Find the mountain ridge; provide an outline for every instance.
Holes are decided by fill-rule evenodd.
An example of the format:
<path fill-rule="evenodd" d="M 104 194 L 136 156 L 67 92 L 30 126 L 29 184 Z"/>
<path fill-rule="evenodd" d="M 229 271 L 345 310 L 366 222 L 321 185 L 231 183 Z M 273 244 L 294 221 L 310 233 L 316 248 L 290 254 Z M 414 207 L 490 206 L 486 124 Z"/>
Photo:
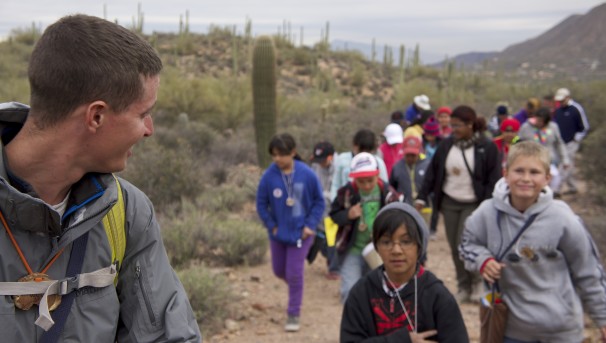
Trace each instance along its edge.
<path fill-rule="evenodd" d="M 591 9 L 585 14 L 575 14 L 567 17 L 557 24 L 538 36 L 529 39 L 519 43 L 513 44 L 496 53 L 480 52 L 461 54 L 433 66 L 438 67 L 442 66 L 447 62 L 454 62 L 456 66 L 463 64 L 466 68 L 499 70 L 521 74 L 533 73 L 545 78 L 549 78 L 558 75 L 563 76 L 584 77 L 606 75 L 606 35 L 602 34 L 606 31 L 606 2 Z"/>

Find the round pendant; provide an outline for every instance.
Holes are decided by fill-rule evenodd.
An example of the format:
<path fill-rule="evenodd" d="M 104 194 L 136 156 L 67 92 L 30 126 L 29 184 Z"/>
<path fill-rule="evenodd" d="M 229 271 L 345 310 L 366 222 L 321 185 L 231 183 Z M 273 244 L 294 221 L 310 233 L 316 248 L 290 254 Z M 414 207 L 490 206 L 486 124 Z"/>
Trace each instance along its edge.
<path fill-rule="evenodd" d="M 30 309 L 34 304 L 38 306 L 42 298 L 43 294 L 34 294 L 32 295 L 19 295 L 13 296 L 15 306 L 20 309 L 26 311 Z M 34 282 L 51 281 L 47 274 L 39 273 L 34 273 L 25 276 L 16 281 L 21 282 Z M 61 302 L 61 296 L 56 294 L 54 295 L 49 295 L 47 299 L 48 303 L 49 311 L 53 311 L 58 307 Z"/>
<path fill-rule="evenodd" d="M 456 176 L 460 175 L 461 172 L 459 168 L 455 167 L 452 169 L 452 173 Z"/>
<path fill-rule="evenodd" d="M 286 200 L 286 205 L 290 207 L 294 206 L 295 202 L 295 199 L 294 199 L 290 197 L 289 196 Z"/>
<path fill-rule="evenodd" d="M 365 223 L 361 223 L 358 226 L 358 230 L 361 232 L 367 231 L 365 230 L 368 228 L 366 224 Z"/>

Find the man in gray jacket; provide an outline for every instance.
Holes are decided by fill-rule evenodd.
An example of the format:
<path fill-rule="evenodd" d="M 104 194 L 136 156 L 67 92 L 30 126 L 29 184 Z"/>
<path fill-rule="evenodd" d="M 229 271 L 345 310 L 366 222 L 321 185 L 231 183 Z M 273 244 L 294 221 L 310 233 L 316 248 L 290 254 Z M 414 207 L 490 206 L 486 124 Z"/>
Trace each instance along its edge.
<path fill-rule="evenodd" d="M 0 335 L 5 342 L 43 342 L 64 341 L 87 342 L 200 342 L 201 335 L 184 289 L 169 264 L 152 206 L 146 195 L 127 181 L 118 178 L 119 187 L 111 173 L 124 170 L 134 144 L 153 133 L 151 111 L 156 101 L 162 63 L 157 54 L 147 42 L 125 28 L 98 18 L 82 15 L 66 16 L 48 27 L 37 43 L 31 56 L 28 73 L 31 87 L 31 108 L 17 103 L 0 104 L 0 125 L 2 156 L 0 163 L 0 220 L 0 294 L 4 296 L 0 304 Z M 117 246 L 109 243 L 102 219 L 117 202 L 123 204 L 125 219 L 119 230 L 125 234 L 125 250 L 121 264 L 111 257 Z M 44 293 L 44 297 L 26 295 Z"/>

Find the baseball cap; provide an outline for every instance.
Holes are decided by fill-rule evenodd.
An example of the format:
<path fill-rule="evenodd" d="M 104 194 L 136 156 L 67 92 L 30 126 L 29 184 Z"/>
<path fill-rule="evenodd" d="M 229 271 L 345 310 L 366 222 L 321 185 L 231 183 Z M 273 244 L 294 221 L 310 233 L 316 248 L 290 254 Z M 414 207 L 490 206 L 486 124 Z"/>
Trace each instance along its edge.
<path fill-rule="evenodd" d="M 431 107 L 429 103 L 429 99 L 426 95 L 422 94 L 422 95 L 415 96 L 413 99 L 413 102 L 420 108 L 424 110 L 429 110 L 432 108 Z"/>
<path fill-rule="evenodd" d="M 438 109 L 436 112 L 436 115 L 438 115 L 442 113 L 445 113 L 449 115 L 449 117 L 452 113 L 452 111 L 450 107 L 446 106 L 443 106 L 439 108 Z"/>
<path fill-rule="evenodd" d="M 335 151 L 333 146 L 330 142 L 324 141 L 317 143 L 314 147 L 313 153 L 312 162 L 323 162 L 328 157 L 334 154 Z"/>
<path fill-rule="evenodd" d="M 394 123 L 390 123 L 392 124 L 387 125 L 383 133 L 385 137 L 388 144 L 391 145 L 398 143 L 402 143 L 403 139 L 403 132 L 402 127 L 398 124 Z"/>
<path fill-rule="evenodd" d="M 366 177 L 378 175 L 379 171 L 377 161 L 375 157 L 371 154 L 367 152 L 361 152 L 354 156 L 350 164 L 350 171 L 349 176 L 353 178 Z"/>
<path fill-rule="evenodd" d="M 508 110 L 507 106 L 503 105 L 499 105 L 496 110 L 498 115 L 508 115 Z"/>
<path fill-rule="evenodd" d="M 520 128 L 520 124 L 516 119 L 510 118 L 505 120 L 501 123 L 500 130 L 500 131 L 504 132 L 507 131 L 518 132 Z"/>
<path fill-rule="evenodd" d="M 422 144 L 421 139 L 415 136 L 410 136 L 405 139 L 403 143 L 404 147 L 403 148 L 404 154 L 413 154 L 417 155 L 420 154 Z"/>
<path fill-rule="evenodd" d="M 566 88 L 561 88 L 556 91 L 554 98 L 555 101 L 561 101 L 570 96 L 570 91 Z"/>

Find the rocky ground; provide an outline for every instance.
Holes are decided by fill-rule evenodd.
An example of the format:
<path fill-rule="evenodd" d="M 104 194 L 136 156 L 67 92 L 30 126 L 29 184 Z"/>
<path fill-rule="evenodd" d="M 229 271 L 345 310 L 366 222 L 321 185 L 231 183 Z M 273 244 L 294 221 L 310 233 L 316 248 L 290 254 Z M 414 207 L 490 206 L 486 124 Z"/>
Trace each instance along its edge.
<path fill-rule="evenodd" d="M 296 333 L 285 333 L 283 327 L 286 319 L 287 295 L 287 285 L 273 276 L 268 258 L 265 264 L 249 268 L 244 267 L 226 271 L 239 298 L 235 299 L 237 311 L 233 319 L 226 321 L 224 330 L 221 334 L 204 338 L 212 343 L 249 342 L 269 343 L 338 342 L 340 321 L 342 309 L 339 299 L 339 282 L 325 279 L 326 268 L 324 258 L 320 255 L 313 264 L 306 266 L 304 295 L 301 320 L 301 331 Z M 427 268 L 440 277 L 452 292 L 456 292 L 456 282 L 448 244 L 445 237 L 442 223 L 439 225 L 437 239 L 429 242 Z M 479 342 L 479 315 L 478 305 L 464 304 L 461 307 L 471 342 Z M 585 343 L 598 342 L 598 331 L 593 329 L 590 321 L 586 320 L 587 326 Z M 582 196 L 566 196 L 565 200 L 580 212 L 585 212 L 586 208 L 580 208 Z"/>

